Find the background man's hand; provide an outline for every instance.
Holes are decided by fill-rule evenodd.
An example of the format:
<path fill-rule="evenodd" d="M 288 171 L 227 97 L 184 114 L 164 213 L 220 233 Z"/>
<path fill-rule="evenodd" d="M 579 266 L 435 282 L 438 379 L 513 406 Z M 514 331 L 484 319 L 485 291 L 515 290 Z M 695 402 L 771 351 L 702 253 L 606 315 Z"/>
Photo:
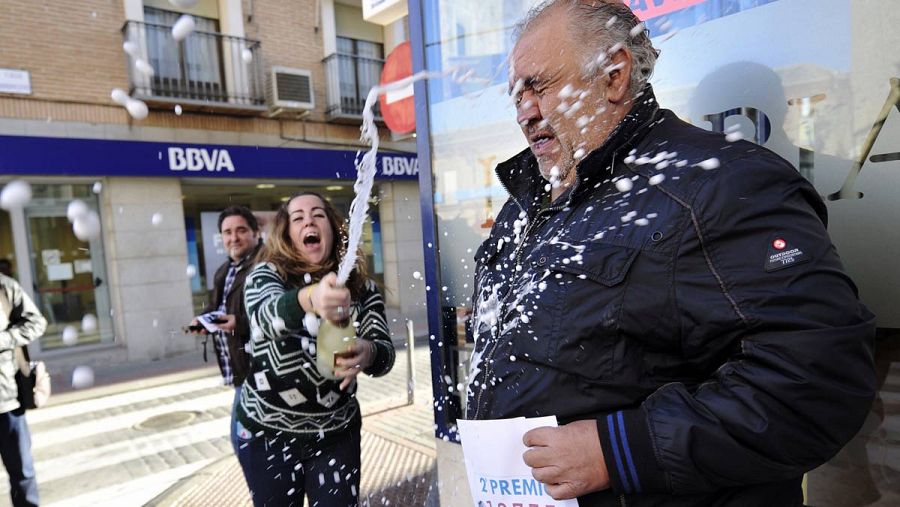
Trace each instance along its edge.
<path fill-rule="evenodd" d="M 343 379 L 340 385 L 341 390 L 346 389 L 355 379 L 358 374 L 370 366 L 371 366 L 375 358 L 375 345 L 370 341 L 362 339 L 358 339 L 353 347 L 346 352 L 339 355 L 335 354 L 335 376 Z"/>
<path fill-rule="evenodd" d="M 233 332 L 236 328 L 236 315 L 223 315 L 219 318 L 226 321 L 221 323 L 215 324 L 219 329 L 226 332 Z"/>
<path fill-rule="evenodd" d="M 532 468 L 533 477 L 546 485 L 545 489 L 555 500 L 570 499 L 592 492 L 609 488 L 609 478 L 597 430 L 597 423 L 593 420 L 585 420 L 571 423 L 557 428 L 545 427 L 530 430 L 523 436 L 523 442 L 530 449 L 523 454 L 524 462 Z"/>
<path fill-rule="evenodd" d="M 195 318 L 191 321 L 189 329 L 194 329 L 190 331 L 189 330 L 190 334 L 199 335 L 205 335 L 209 334 L 206 329 L 202 326 L 197 318 Z M 189 332 L 186 328 L 184 332 Z"/>

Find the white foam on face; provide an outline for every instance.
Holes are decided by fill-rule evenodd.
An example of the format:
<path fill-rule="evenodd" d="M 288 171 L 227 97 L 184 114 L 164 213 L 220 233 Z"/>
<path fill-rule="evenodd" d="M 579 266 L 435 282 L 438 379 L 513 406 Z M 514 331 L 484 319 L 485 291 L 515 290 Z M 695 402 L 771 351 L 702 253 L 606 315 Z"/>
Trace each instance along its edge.
<path fill-rule="evenodd" d="M 186 268 L 185 273 L 188 278 L 193 278 L 197 273 L 197 268 L 192 264 L 190 264 L 186 266 Z"/>
<path fill-rule="evenodd" d="M 149 112 L 147 105 L 143 101 L 136 99 L 128 98 L 125 103 L 125 107 L 131 117 L 137 120 L 143 120 L 148 116 Z"/>
<path fill-rule="evenodd" d="M 0 208 L 8 210 L 24 207 L 32 199 L 32 190 L 29 183 L 21 180 L 13 180 L 6 184 L 0 192 Z"/>
<path fill-rule="evenodd" d="M 69 325 L 64 328 L 62 334 L 62 339 L 63 343 L 67 346 L 72 346 L 76 344 L 78 339 L 78 334 L 77 329 L 73 326 Z"/>
<path fill-rule="evenodd" d="M 573 155 L 575 159 L 580 159 L 584 157 L 585 155 L 585 150 L 582 148 L 580 148 L 575 151 L 574 155 Z"/>
<path fill-rule="evenodd" d="M 101 226 L 99 216 L 96 211 L 90 210 L 88 212 L 76 218 L 73 223 L 73 232 L 78 239 L 82 241 L 87 242 L 98 237 L 101 231 Z"/>
<path fill-rule="evenodd" d="M 72 387 L 75 389 L 82 389 L 91 387 L 94 383 L 94 371 L 89 366 L 78 366 L 73 370 L 72 379 Z"/>
<path fill-rule="evenodd" d="M 72 223 L 78 218 L 86 214 L 89 210 L 88 205 L 83 201 L 79 199 L 74 199 L 76 200 L 71 201 L 67 207 L 67 217 L 69 222 Z"/>
<path fill-rule="evenodd" d="M 173 38 L 177 41 L 181 41 L 193 32 L 195 28 L 195 22 L 192 16 L 185 14 L 183 14 L 172 27 L 171 32 Z"/>
<path fill-rule="evenodd" d="M 96 317 L 92 314 L 85 314 L 82 319 L 81 326 L 82 331 L 86 333 L 92 333 L 96 331 L 98 326 L 98 321 Z"/>

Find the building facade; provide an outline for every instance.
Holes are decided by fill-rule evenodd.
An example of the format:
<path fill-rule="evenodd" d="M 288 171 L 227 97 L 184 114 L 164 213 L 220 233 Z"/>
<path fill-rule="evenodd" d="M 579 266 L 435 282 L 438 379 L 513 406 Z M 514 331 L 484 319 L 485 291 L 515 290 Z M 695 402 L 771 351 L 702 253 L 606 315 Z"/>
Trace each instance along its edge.
<path fill-rule="evenodd" d="M 891 0 L 632 0 L 628 2 L 644 21 L 660 54 L 651 83 L 661 105 L 694 124 L 717 131 L 735 132 L 771 149 L 792 163 L 818 190 L 828 205 L 830 235 L 865 304 L 877 314 L 880 331 L 875 352 L 882 389 L 859 435 L 828 464 L 807 475 L 807 504 L 816 506 L 889 505 L 898 502 L 900 471 L 897 450 L 900 416 L 897 404 L 900 314 L 895 305 L 900 296 L 900 273 L 893 259 L 900 246 L 896 189 L 900 188 L 900 58 L 889 49 L 899 36 L 892 27 L 900 21 L 900 11 Z M 508 197 L 492 169 L 526 147 L 508 93 L 506 58 L 512 47 L 511 30 L 537 0 L 426 0 L 410 3 L 410 23 L 415 69 L 460 75 L 472 71 L 476 80 L 434 79 L 416 88 L 424 241 L 435 248 L 425 251 L 426 283 L 442 289 L 428 293 L 437 438 L 441 505 L 471 505 L 455 429 L 455 421 L 464 412 L 466 375 L 472 344 L 466 341 L 463 324 L 469 312 L 474 268 L 473 253 L 488 234 L 494 217 Z"/>
<path fill-rule="evenodd" d="M 32 184 L 33 198 L 23 210 L 0 211 L 0 257 L 12 262 L 14 275 L 29 289 L 51 325 L 31 354 L 63 365 L 160 359 L 198 346 L 181 331 L 206 300 L 215 269 L 226 259 L 215 221 L 219 211 L 231 204 L 247 205 L 264 220 L 297 191 L 317 190 L 346 213 L 353 196 L 357 154 L 369 148 L 359 141 L 363 107 L 369 89 L 378 84 L 386 56 L 407 38 L 407 21 L 401 17 L 385 25 L 365 22 L 360 0 L 201 0 L 186 9 L 166 0 L 94 0 L 72 3 L 14 0 L 0 6 L 0 185 L 19 178 Z M 384 285 L 389 311 L 410 318 L 423 311 L 424 292 L 404 283 L 423 262 L 414 138 L 394 136 L 383 125 L 376 107 L 382 146 L 363 247 L 373 276 Z M 101 233 L 95 240 L 79 241 L 66 217 L 67 205 L 78 198 L 100 214 Z M 140 120 L 110 98 L 114 87 L 147 104 L 150 113 Z M 84 314 L 97 315 L 97 329 L 81 333 L 75 345 L 63 343 L 62 332 L 69 325 L 78 329 Z M 171 32 L 185 13 L 192 17 L 195 30 L 179 42 Z"/>

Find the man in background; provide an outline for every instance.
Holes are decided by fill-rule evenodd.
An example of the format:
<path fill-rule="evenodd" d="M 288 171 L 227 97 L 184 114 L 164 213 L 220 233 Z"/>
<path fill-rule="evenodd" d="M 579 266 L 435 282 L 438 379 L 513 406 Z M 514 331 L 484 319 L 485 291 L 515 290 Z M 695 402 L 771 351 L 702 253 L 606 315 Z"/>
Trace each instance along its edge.
<path fill-rule="evenodd" d="M 231 424 L 231 439 L 233 447 L 237 453 L 237 436 L 234 416 L 236 404 L 240 398 L 241 386 L 247 374 L 249 363 L 249 357 L 245 347 L 250 338 L 250 328 L 244 305 L 243 292 L 245 279 L 252 267 L 252 263 L 259 246 L 259 226 L 256 218 L 250 210 L 243 206 L 230 206 L 220 213 L 218 220 L 218 227 L 228 258 L 217 270 L 214 276 L 214 286 L 209 303 L 201 315 L 194 319 L 191 327 L 198 328 L 201 319 L 212 324 L 213 332 L 203 327 L 197 332 L 211 337 L 224 384 L 236 387 Z"/>
<path fill-rule="evenodd" d="M 16 357 L 16 349 L 27 345 L 42 336 L 47 326 L 47 322 L 31 299 L 22 289 L 18 282 L 4 274 L 0 274 L 0 455 L 9 476 L 12 502 L 15 507 L 35 506 L 39 504 L 38 488 L 31 451 L 31 436 L 24 413 L 18 399 L 18 390 L 15 375 L 20 368 Z"/>

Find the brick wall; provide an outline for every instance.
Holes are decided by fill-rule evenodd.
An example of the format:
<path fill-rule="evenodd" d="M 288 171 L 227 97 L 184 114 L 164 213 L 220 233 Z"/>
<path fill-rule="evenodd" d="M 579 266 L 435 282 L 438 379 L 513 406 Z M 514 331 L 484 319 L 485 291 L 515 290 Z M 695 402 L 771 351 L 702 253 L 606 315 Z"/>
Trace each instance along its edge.
<path fill-rule="evenodd" d="M 114 87 L 127 89 L 129 85 L 121 29 L 125 22 L 123 0 L 82 0 L 75 2 L 52 0 L 3 0 L 0 4 L 0 68 L 24 69 L 30 72 L 33 94 L 26 96 L 0 93 L 0 117 L 109 124 L 133 124 L 137 126 L 215 130 L 279 135 L 279 123 L 262 115 L 246 117 L 217 113 L 194 113 L 186 110 L 182 116 L 176 116 L 169 106 L 153 109 L 147 119 L 138 122 L 132 121 L 124 109 L 111 101 L 109 94 Z M 253 11 L 248 0 L 243 0 L 245 36 L 261 41 L 263 68 L 266 73 L 273 64 L 312 70 L 317 110 L 308 118 L 305 127 L 307 137 L 354 143 L 359 137 L 358 126 L 323 123 L 326 104 L 322 33 L 314 0 L 252 0 Z M 302 122 L 287 120 L 281 126 L 287 137 L 302 137 L 304 128 Z M 382 139 L 389 139 L 389 133 L 383 130 Z"/>

